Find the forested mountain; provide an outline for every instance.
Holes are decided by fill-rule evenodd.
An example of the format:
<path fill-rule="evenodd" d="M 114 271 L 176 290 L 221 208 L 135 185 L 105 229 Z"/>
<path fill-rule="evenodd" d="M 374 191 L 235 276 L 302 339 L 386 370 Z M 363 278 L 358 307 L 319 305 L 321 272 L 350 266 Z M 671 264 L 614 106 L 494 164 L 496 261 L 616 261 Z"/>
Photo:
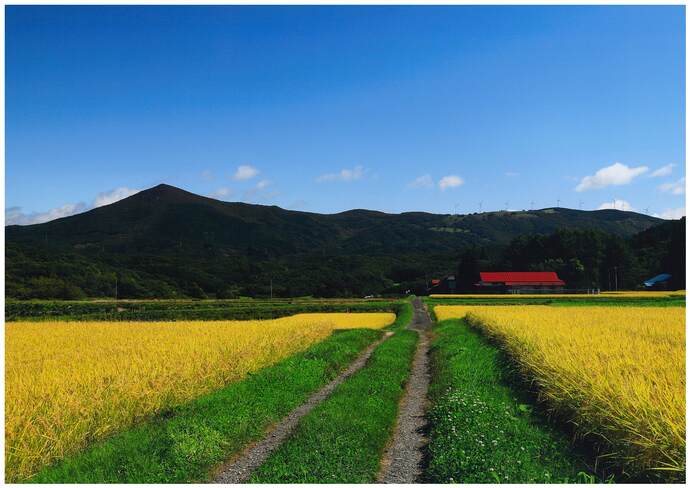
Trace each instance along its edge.
<path fill-rule="evenodd" d="M 73 216 L 38 225 L 6 227 L 6 292 L 8 297 L 27 298 L 51 297 L 114 296 L 124 297 L 218 296 L 223 297 L 268 295 L 272 280 L 275 296 L 342 296 L 401 291 L 409 287 L 419 288 L 426 279 L 455 270 L 459 258 L 469 249 L 480 249 L 496 263 L 506 248 L 516 245 L 514 239 L 548 235 L 564 229 L 595 232 L 639 249 L 655 248 L 660 238 L 654 225 L 672 225 L 650 216 L 614 210 L 585 211 L 557 208 L 517 212 L 492 212 L 464 215 L 442 215 L 418 212 L 392 214 L 358 209 L 329 215 L 285 210 L 278 207 L 222 202 L 161 184 L 113 204 Z M 644 272 L 656 273 L 657 261 L 647 259 Z M 516 260 L 511 266 L 524 265 Z"/>

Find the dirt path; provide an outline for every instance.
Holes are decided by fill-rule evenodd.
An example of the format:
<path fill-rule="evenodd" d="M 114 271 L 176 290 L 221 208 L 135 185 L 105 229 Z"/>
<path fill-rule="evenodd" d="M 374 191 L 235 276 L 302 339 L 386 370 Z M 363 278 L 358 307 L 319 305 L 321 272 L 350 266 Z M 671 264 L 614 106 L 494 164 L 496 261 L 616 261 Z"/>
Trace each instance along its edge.
<path fill-rule="evenodd" d="M 411 373 L 401 402 L 395 431 L 391 442 L 385 452 L 381 462 L 381 467 L 377 479 L 378 483 L 414 483 L 419 481 L 423 456 L 423 449 L 427 441 L 423 430 L 426 425 L 425 413 L 427 402 L 427 394 L 430 378 L 428 353 L 429 349 L 429 330 L 431 326 L 431 320 L 420 298 L 416 298 L 414 302 L 414 318 L 409 328 L 415 330 L 419 333 L 419 341 L 413 362 Z"/>
<path fill-rule="evenodd" d="M 213 483 L 232 484 L 244 482 L 250 477 L 251 473 L 263 463 L 273 451 L 283 443 L 296 427 L 299 421 L 303 417 L 324 400 L 343 382 L 363 367 L 375 349 L 384 341 L 394 333 L 386 332 L 385 336 L 369 346 L 365 350 L 346 370 L 320 390 L 312 395 L 305 403 L 295 409 L 269 431 L 264 439 L 246 449 L 230 462 L 221 468 L 215 476 Z"/>

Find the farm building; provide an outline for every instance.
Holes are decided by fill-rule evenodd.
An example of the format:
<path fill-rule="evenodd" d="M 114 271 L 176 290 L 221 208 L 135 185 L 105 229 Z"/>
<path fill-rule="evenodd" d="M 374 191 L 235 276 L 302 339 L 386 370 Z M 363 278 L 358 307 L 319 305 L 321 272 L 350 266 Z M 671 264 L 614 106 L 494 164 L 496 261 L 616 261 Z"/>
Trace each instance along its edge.
<path fill-rule="evenodd" d="M 643 283 L 645 290 L 668 290 L 671 284 L 672 275 L 667 273 L 663 273 L 647 280 Z"/>
<path fill-rule="evenodd" d="M 429 289 L 427 291 L 434 294 L 449 294 L 456 293 L 457 288 L 456 286 L 455 275 L 448 275 L 440 279 L 433 279 L 431 280 Z"/>
<path fill-rule="evenodd" d="M 561 291 L 565 286 L 565 282 L 559 278 L 555 272 L 480 272 L 480 281 L 475 285 L 479 291 L 486 292 L 521 293 L 544 293 Z"/>

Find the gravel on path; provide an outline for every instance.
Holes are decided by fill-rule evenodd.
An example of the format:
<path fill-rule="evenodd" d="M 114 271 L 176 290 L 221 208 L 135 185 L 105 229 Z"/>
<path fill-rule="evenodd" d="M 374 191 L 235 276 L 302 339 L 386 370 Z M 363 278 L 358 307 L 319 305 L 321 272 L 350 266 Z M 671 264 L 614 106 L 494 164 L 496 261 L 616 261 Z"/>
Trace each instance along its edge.
<path fill-rule="evenodd" d="M 414 318 L 409 328 L 417 331 L 420 336 L 411 371 L 399 409 L 398 419 L 393 437 L 383 456 L 379 473 L 377 479 L 378 483 L 414 483 L 419 482 L 422 472 L 423 450 L 427 442 L 426 436 L 424 432 L 426 425 L 427 394 L 430 381 L 429 352 L 431 320 L 420 298 L 416 298 L 414 302 Z"/>

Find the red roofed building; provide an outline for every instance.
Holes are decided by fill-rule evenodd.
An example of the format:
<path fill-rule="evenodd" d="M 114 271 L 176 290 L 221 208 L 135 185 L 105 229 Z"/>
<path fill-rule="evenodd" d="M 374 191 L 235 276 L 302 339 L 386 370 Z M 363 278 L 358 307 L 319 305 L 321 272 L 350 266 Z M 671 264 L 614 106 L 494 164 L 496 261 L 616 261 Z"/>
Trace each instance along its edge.
<path fill-rule="evenodd" d="M 480 272 L 480 281 L 474 285 L 484 291 L 527 292 L 549 292 L 562 290 L 565 286 L 565 282 L 559 278 L 555 272 Z"/>

